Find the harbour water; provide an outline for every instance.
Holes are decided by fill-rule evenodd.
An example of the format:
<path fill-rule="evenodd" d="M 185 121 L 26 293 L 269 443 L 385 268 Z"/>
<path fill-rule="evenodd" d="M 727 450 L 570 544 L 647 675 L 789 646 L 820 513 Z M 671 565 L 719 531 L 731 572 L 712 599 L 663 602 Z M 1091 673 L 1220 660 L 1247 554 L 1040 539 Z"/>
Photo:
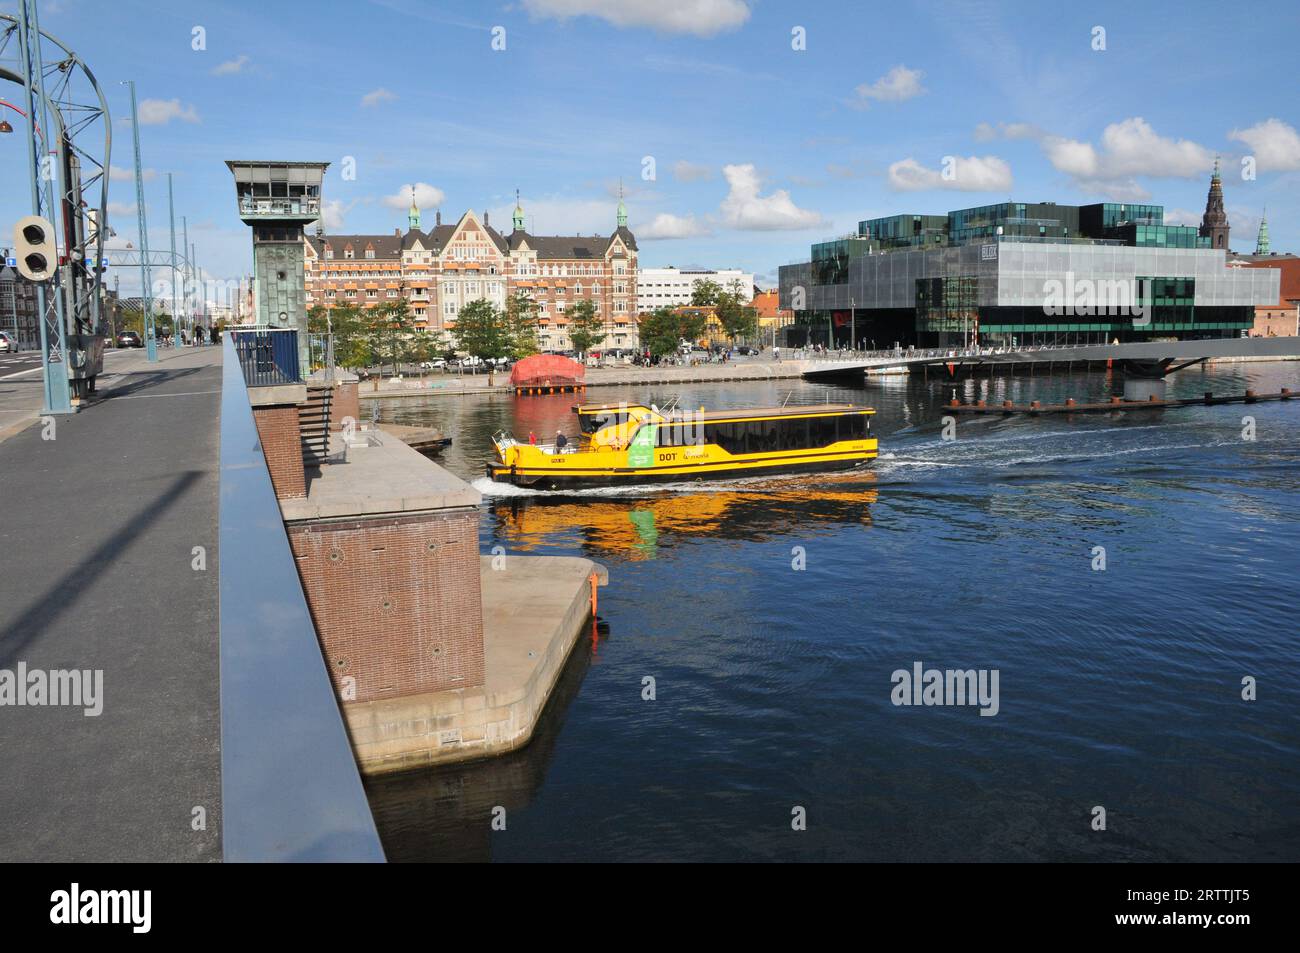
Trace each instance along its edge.
<path fill-rule="evenodd" d="M 368 791 L 391 860 L 1300 860 L 1300 491 L 1300 401 L 1077 416 L 961 418 L 950 441 L 941 424 L 946 400 L 1103 400 L 1118 389 L 1106 373 L 949 382 L 912 375 L 837 387 L 793 381 L 589 391 L 588 399 L 717 408 L 848 400 L 873 406 L 881 458 L 866 472 L 733 483 L 545 494 L 490 486 L 482 477 L 493 431 L 574 434 L 573 396 L 409 398 L 379 402 L 381 420 L 439 426 L 455 440 L 440 462 L 485 491 L 482 552 L 583 555 L 608 564 L 612 584 L 600 594 L 601 630 L 579 644 L 533 745 L 506 758 L 375 781 Z M 915 667 L 998 672 L 998 713 L 988 717 L 975 706 L 894 705 L 894 675 Z M 1300 362 L 1189 368 L 1170 377 L 1169 397 L 1299 388 Z M 506 830 L 492 830 L 492 810 L 505 807 Z M 795 808 L 806 811 L 807 830 L 791 829 Z M 1256 700 L 1242 699 L 1246 678 L 1256 680 Z"/>

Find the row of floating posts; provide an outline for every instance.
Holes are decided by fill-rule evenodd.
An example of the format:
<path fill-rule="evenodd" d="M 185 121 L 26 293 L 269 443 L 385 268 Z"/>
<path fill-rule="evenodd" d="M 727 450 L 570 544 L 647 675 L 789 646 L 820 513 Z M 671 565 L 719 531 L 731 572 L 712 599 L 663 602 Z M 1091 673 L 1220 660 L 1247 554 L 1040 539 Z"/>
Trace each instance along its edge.
<path fill-rule="evenodd" d="M 1288 388 L 1282 388 L 1278 393 L 1259 394 L 1249 389 L 1240 395 L 1215 396 L 1212 391 L 1206 391 L 1201 398 L 1165 400 L 1152 394 L 1147 401 L 1127 400 L 1119 396 L 1111 396 L 1108 402 L 1080 403 L 1073 398 L 1067 398 L 1063 404 L 1044 404 L 1036 399 L 1028 405 L 1017 405 L 1006 399 L 999 405 L 990 406 L 984 399 L 972 404 L 964 404 L 954 396 L 947 405 L 946 410 L 966 413 L 985 414 L 1101 412 L 1120 410 L 1147 409 L 1235 403 L 1254 403 L 1259 401 L 1288 400 L 1298 395 Z"/>

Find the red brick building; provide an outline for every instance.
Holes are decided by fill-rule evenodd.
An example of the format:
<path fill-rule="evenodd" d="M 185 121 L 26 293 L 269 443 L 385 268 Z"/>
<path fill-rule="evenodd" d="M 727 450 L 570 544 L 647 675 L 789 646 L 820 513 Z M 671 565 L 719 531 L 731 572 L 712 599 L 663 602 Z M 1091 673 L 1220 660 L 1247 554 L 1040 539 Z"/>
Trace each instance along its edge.
<path fill-rule="evenodd" d="M 620 200 L 614 232 L 607 236 L 546 236 L 529 234 L 524 226 L 524 212 L 517 203 L 510 233 L 504 234 L 491 227 L 488 216 L 466 211 L 454 225 L 442 225 L 440 212 L 431 231 L 421 231 L 419 209 L 412 205 L 406 234 L 327 236 L 320 232 L 306 238 L 306 302 L 309 307 L 372 306 L 406 299 L 419 327 L 443 336 L 449 343 L 459 310 L 474 300 L 485 299 L 503 308 L 508 297 L 519 290 L 537 303 L 539 312 L 539 345 L 542 351 L 571 350 L 565 311 L 579 301 L 590 298 L 605 323 L 606 335 L 597 348 L 636 347 L 638 343 L 636 315 L 637 245 Z"/>

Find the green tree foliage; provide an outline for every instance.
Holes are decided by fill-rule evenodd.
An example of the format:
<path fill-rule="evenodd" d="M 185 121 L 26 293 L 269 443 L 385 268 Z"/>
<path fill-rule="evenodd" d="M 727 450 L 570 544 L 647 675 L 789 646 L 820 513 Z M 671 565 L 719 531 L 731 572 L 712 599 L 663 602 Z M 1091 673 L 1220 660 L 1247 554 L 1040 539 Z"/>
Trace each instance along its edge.
<path fill-rule="evenodd" d="M 413 318 L 406 301 L 397 301 L 380 305 L 363 312 L 368 329 L 367 338 L 371 352 L 379 362 L 391 364 L 393 376 L 398 376 L 400 363 L 411 359 L 412 346 L 416 335 Z"/>
<path fill-rule="evenodd" d="M 456 324 L 452 332 L 458 350 L 485 360 L 505 357 L 511 354 L 513 342 L 506 314 L 485 299 L 480 298 L 465 305 L 458 314 Z"/>
<path fill-rule="evenodd" d="M 758 322 L 758 310 L 744 303 L 744 290 L 740 280 L 734 280 L 726 290 L 720 291 L 715 302 L 717 317 L 728 337 L 733 340 L 753 338 L 757 334 Z"/>
<path fill-rule="evenodd" d="M 697 279 L 692 286 L 692 299 L 691 304 L 696 307 L 704 307 L 717 304 L 723 290 L 719 284 L 709 279 Z"/>
<path fill-rule="evenodd" d="M 579 354 L 584 355 L 596 343 L 603 339 L 605 333 L 603 321 L 596 312 L 595 306 L 590 298 L 584 298 L 565 311 L 569 322 L 568 333 L 574 348 Z"/>
<path fill-rule="evenodd" d="M 663 356 L 676 352 L 682 339 L 693 342 L 702 336 L 706 323 L 706 317 L 699 312 L 677 311 L 667 307 L 662 307 L 640 317 L 639 325 L 641 345 L 656 356 Z"/>
<path fill-rule="evenodd" d="M 508 356 L 516 360 L 538 353 L 538 306 L 532 299 L 520 292 L 516 292 L 507 299 L 505 317 L 506 330 L 509 337 L 509 345 Z"/>

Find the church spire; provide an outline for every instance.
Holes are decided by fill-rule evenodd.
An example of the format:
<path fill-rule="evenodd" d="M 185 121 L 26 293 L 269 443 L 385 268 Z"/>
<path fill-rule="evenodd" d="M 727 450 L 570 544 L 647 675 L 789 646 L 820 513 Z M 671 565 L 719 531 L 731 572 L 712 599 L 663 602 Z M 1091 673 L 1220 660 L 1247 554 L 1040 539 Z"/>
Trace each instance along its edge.
<path fill-rule="evenodd" d="M 1266 255 L 1270 254 L 1270 242 L 1265 208 L 1262 214 L 1259 227 L 1255 252 L 1256 255 Z"/>
<path fill-rule="evenodd" d="M 525 231 L 524 218 L 524 213 L 520 201 L 520 194 L 518 189 L 516 189 L 516 205 L 513 214 L 512 222 L 514 231 Z"/>
<path fill-rule="evenodd" d="M 421 223 L 420 211 L 416 201 L 415 190 L 414 184 L 411 188 L 411 203 L 408 215 L 408 225 L 410 230 L 419 231 Z"/>
<path fill-rule="evenodd" d="M 626 228 L 628 220 L 627 211 L 623 199 L 623 189 L 622 182 L 620 179 L 619 194 L 619 203 L 617 208 L 616 219 L 618 228 Z"/>
<path fill-rule="evenodd" d="M 1214 171 L 1210 183 L 1205 210 L 1198 235 L 1210 238 L 1210 247 L 1229 251 L 1229 236 L 1230 228 L 1225 209 L 1219 163 L 1219 159 L 1216 155 Z"/>

